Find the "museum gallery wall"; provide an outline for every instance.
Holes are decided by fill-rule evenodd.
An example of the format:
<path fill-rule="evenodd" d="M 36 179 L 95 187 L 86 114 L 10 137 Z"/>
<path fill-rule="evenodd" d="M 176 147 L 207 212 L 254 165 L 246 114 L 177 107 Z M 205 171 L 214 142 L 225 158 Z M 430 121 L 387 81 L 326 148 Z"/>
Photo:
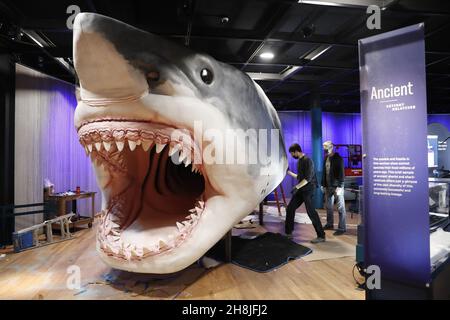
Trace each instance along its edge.
<path fill-rule="evenodd" d="M 78 136 L 74 126 L 73 118 L 76 105 L 75 89 L 73 85 L 51 77 L 21 65 L 17 64 L 16 69 L 15 124 L 15 204 L 43 203 L 44 179 L 49 179 L 55 186 L 55 192 L 74 190 L 78 185 L 82 190 L 99 192 L 90 160 L 86 155 L 78 140 Z M 16 217 L 16 230 L 41 222 L 43 218 L 39 215 Z M 79 201 L 78 211 L 84 213 L 90 213 L 89 201 Z M 96 212 L 100 211 L 101 207 L 100 193 L 96 194 Z"/>

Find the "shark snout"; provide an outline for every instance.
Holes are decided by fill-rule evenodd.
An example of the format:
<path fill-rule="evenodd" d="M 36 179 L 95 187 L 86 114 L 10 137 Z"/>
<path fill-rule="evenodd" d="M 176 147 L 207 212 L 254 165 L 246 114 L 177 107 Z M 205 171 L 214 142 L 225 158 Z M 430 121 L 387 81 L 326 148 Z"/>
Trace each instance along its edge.
<path fill-rule="evenodd" d="M 84 13 L 79 13 L 75 19 L 73 33 L 73 53 L 75 65 L 80 82 L 81 92 L 82 98 L 87 99 L 97 98 L 120 99 L 125 97 L 141 95 L 148 90 L 148 86 L 145 76 L 137 69 L 130 64 L 123 55 L 118 52 L 115 44 L 105 37 L 101 30 L 96 29 L 95 19 L 101 19 L 102 17 L 94 14 Z"/>

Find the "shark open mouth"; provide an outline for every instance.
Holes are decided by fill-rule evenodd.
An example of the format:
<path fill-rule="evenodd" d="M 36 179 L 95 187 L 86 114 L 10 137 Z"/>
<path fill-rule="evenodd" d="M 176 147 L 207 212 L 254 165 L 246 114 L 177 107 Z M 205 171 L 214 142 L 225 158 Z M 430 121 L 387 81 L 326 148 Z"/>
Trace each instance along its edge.
<path fill-rule="evenodd" d="M 98 246 L 107 255 L 126 260 L 140 260 L 149 256 L 161 254 L 179 246 L 194 230 L 205 211 L 206 196 L 205 189 L 210 189 L 201 164 L 200 149 L 189 130 L 182 130 L 158 123 L 147 121 L 116 119 L 103 119 L 82 123 L 78 130 L 80 141 L 91 158 L 96 172 L 99 185 L 102 190 L 103 208 L 97 235 Z"/>

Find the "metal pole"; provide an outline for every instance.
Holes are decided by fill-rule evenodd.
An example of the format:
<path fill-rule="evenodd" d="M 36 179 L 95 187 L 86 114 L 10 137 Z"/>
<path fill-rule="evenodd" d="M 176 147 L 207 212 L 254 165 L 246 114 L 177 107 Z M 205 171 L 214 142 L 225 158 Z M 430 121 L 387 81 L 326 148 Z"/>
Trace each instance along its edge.
<path fill-rule="evenodd" d="M 323 195 L 320 189 L 320 185 L 322 177 L 323 171 L 322 132 L 322 111 L 320 103 L 320 98 L 319 87 L 315 84 L 311 91 L 311 127 L 312 149 L 312 159 L 314 163 L 316 173 L 318 182 L 318 187 L 315 194 L 314 200 L 314 204 L 316 208 L 323 208 Z"/>

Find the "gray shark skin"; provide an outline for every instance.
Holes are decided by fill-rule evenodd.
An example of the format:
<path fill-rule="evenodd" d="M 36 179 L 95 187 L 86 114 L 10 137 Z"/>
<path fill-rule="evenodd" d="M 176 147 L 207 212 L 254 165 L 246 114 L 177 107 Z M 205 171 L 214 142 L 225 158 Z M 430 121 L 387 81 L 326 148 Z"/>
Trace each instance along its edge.
<path fill-rule="evenodd" d="M 97 239 L 97 250 L 104 261 L 112 267 L 129 271 L 151 273 L 172 273 L 185 268 L 200 258 L 238 222 L 252 211 L 283 179 L 287 168 L 286 154 L 279 119 L 274 108 L 260 87 L 244 73 L 205 54 L 201 54 L 163 38 L 143 31 L 111 18 L 91 13 L 80 13 L 74 21 L 74 63 L 80 83 L 80 96 L 75 114 L 75 124 L 82 144 L 91 157 L 102 193 L 102 213 Z M 267 130 L 268 136 L 260 135 L 246 144 L 236 146 L 236 154 L 258 154 L 258 163 L 253 163 L 248 155 L 243 162 L 228 162 L 224 163 L 205 161 L 205 150 L 214 150 L 214 156 L 229 152 L 219 137 L 206 138 L 208 131 L 225 135 L 229 131 Z M 263 155 L 258 149 L 261 143 L 268 143 L 269 153 Z M 177 139 L 174 134 L 181 130 L 184 134 L 183 139 Z M 280 134 L 271 136 L 271 129 Z M 269 148 L 274 143 L 276 151 Z"/>

